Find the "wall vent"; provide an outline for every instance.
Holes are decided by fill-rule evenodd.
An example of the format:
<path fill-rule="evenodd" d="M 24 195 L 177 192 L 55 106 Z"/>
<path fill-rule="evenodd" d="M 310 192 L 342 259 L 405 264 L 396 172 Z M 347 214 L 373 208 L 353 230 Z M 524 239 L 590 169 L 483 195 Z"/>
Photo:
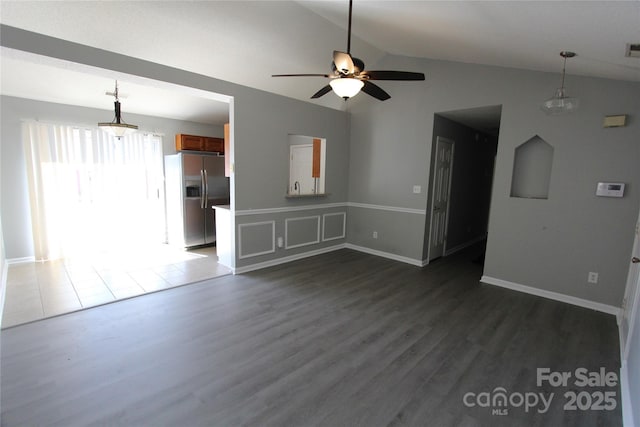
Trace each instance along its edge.
<path fill-rule="evenodd" d="M 626 52 L 625 56 L 628 57 L 640 58 L 640 43 L 628 43 L 626 46 Z"/>

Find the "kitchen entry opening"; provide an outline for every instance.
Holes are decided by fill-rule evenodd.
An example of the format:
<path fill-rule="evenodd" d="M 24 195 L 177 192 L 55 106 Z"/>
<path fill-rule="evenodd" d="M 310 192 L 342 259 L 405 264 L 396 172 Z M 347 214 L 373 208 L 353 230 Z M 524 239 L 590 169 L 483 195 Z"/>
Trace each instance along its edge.
<path fill-rule="evenodd" d="M 137 133 L 118 139 L 98 129 L 36 122 L 24 122 L 23 134 L 30 198 L 35 259 L 48 260 L 150 244 L 161 243 L 165 240 L 165 219 L 163 193 L 163 158 L 161 137 L 149 134 Z"/>
<path fill-rule="evenodd" d="M 326 139 L 300 135 L 289 135 L 289 142 L 290 154 L 289 161 L 290 169 L 287 196 L 298 196 L 321 195 L 325 195 L 325 174 L 326 152 Z"/>

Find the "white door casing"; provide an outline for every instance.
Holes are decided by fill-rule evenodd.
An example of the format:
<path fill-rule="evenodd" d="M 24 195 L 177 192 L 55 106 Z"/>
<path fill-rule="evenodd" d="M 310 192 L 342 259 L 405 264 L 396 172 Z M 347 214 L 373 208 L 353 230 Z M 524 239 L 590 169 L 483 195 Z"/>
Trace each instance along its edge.
<path fill-rule="evenodd" d="M 620 320 L 622 355 L 624 360 L 628 359 L 629 349 L 629 340 L 633 335 L 633 328 L 637 325 L 634 325 L 633 321 L 640 304 L 640 262 L 632 262 L 635 260 L 640 260 L 640 215 L 635 227 L 634 242 L 626 287 L 621 320 Z"/>
<path fill-rule="evenodd" d="M 433 162 L 433 166 L 434 174 L 432 192 L 429 247 L 429 260 L 443 256 L 446 248 L 447 227 L 448 223 L 451 186 L 451 180 L 453 168 L 454 150 L 455 142 L 438 136 L 436 139 L 436 145 L 435 158 Z"/>

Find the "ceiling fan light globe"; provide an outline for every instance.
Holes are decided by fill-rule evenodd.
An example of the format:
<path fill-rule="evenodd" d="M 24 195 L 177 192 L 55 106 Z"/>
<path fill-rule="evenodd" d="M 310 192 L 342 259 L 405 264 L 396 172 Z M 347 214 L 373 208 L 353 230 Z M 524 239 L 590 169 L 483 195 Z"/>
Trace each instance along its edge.
<path fill-rule="evenodd" d="M 343 98 L 350 98 L 358 94 L 364 85 L 364 82 L 358 79 L 354 78 L 338 78 L 334 79 L 329 83 L 334 92 L 339 96 Z"/>

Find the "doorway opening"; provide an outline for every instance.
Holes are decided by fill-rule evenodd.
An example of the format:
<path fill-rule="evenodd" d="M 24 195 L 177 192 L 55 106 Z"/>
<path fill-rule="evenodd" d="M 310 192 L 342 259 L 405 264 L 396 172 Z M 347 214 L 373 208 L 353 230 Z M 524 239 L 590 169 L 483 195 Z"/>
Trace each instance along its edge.
<path fill-rule="evenodd" d="M 498 105 L 442 112 L 434 114 L 433 138 L 429 184 L 429 195 L 427 199 L 427 212 L 423 252 L 428 262 L 450 255 L 476 243 L 485 241 L 487 236 L 490 205 L 502 107 Z M 482 255 L 477 262 L 485 262 Z"/>
<path fill-rule="evenodd" d="M 224 124 L 229 123 L 229 147 L 227 155 L 233 158 L 234 113 L 232 96 L 111 70 L 103 69 L 22 51 L 3 49 L 1 53 L 3 80 L 3 112 L 6 106 L 22 120 L 38 122 L 39 116 L 47 117 L 40 124 L 64 125 L 74 135 L 67 142 L 85 154 L 90 147 L 103 157 L 63 165 L 63 175 L 72 185 L 65 181 L 64 190 L 82 188 L 82 198 L 75 197 L 73 206 L 56 199 L 61 216 L 67 210 L 64 224 L 70 224 L 65 230 L 50 227 L 65 244 L 71 241 L 70 250 L 38 253 L 32 241 L 45 236 L 40 232 L 36 237 L 30 220 L 33 213 L 30 203 L 20 124 L 6 128 L 15 144 L 3 144 L 3 155 L 10 159 L 11 167 L 2 175 L 11 177 L 17 190 L 2 195 L 3 203 L 14 212 L 10 215 L 2 215 L 4 228 L 16 229 L 19 236 L 10 240 L 10 252 L 20 254 L 9 268 L 3 327 L 94 306 L 137 295 L 206 279 L 231 272 L 217 263 L 217 248 L 198 249 L 188 252 L 167 246 L 165 218 L 166 207 L 163 156 L 175 152 L 174 136 L 179 133 L 223 137 Z M 123 139 L 111 145 L 96 145 L 99 134 L 92 130 L 107 117 L 113 117 L 112 101 L 103 94 L 112 87 L 115 79 L 122 84 L 126 118 L 139 125 L 138 144 Z M 126 161 L 113 165 L 102 160 L 116 156 L 118 150 L 127 150 Z M 234 207 L 234 179 L 232 174 L 229 206 Z M 113 195 L 120 204 L 116 207 L 112 199 L 101 199 L 106 193 Z M 44 209 L 52 210 L 52 203 L 44 203 Z M 46 179 L 52 176 L 47 168 Z"/>

